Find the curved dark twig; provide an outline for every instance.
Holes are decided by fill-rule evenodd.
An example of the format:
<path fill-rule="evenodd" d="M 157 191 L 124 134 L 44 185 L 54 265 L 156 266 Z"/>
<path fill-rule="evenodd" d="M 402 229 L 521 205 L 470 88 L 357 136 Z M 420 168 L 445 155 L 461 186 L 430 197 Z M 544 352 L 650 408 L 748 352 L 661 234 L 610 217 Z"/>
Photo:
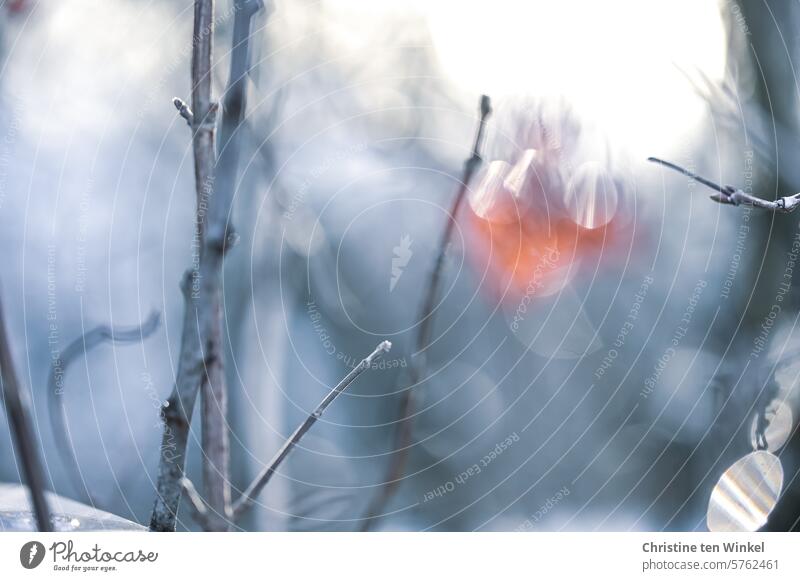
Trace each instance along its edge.
<path fill-rule="evenodd" d="M 370 504 L 361 528 L 366 532 L 380 514 L 401 482 L 411 443 L 411 418 L 413 410 L 412 388 L 422 381 L 427 363 L 426 350 L 430 343 L 433 315 L 441 283 L 443 268 L 448 246 L 456 221 L 456 216 L 466 194 L 468 185 L 481 162 L 480 150 L 482 145 L 486 121 L 491 113 L 491 102 L 488 96 L 482 94 L 479 109 L 480 115 L 470 158 L 466 160 L 460 183 L 449 214 L 449 218 L 440 241 L 438 254 L 420 313 L 420 324 L 416 341 L 416 358 L 410 366 L 411 385 L 402 393 L 400 405 L 400 417 L 394 439 L 394 453 L 390 461 L 382 489 Z"/>
<path fill-rule="evenodd" d="M 57 448 L 75 490 L 79 493 L 83 493 L 87 501 L 94 505 L 95 501 L 84 480 L 76 457 L 74 447 L 67 426 L 67 418 L 64 403 L 64 377 L 71 363 L 97 346 L 107 342 L 122 344 L 145 341 L 159 326 L 160 314 L 154 310 L 148 317 L 145 322 L 138 326 L 124 326 L 113 327 L 102 325 L 95 327 L 70 343 L 52 363 L 48 377 L 48 406 L 50 422 Z"/>

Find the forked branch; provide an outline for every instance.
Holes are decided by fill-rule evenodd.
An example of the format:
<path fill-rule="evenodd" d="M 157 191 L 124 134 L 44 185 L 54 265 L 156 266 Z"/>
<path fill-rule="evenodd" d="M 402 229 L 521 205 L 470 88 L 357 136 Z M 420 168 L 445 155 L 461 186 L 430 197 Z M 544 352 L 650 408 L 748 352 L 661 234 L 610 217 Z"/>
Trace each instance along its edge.
<path fill-rule="evenodd" d="M 730 185 L 721 186 L 686 169 L 673 163 L 654 157 L 649 157 L 648 161 L 659 164 L 682 174 L 718 192 L 711 195 L 710 199 L 718 203 L 736 206 L 745 205 L 769 211 L 784 213 L 793 212 L 800 204 L 800 193 L 783 197 L 773 201 L 754 196 Z"/>

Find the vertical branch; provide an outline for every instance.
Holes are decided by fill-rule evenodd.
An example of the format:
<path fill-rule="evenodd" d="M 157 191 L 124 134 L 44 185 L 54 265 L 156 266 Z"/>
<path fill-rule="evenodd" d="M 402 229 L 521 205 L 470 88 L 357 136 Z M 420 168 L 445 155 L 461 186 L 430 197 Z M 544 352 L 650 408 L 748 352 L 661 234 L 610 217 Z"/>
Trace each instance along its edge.
<path fill-rule="evenodd" d="M 229 436 L 227 426 L 227 388 L 224 372 L 222 281 L 224 255 L 236 239 L 230 220 L 238 168 L 239 151 L 237 134 L 245 112 L 246 94 L 245 76 L 249 71 L 249 38 L 252 18 L 262 6 L 261 0 L 235 0 L 235 15 L 230 78 L 225 92 L 219 161 L 215 147 L 215 121 L 217 106 L 211 99 L 211 63 L 213 28 L 213 0 L 195 0 L 195 16 L 192 61 L 192 110 L 177 98 L 174 102 L 180 114 L 192 126 L 197 202 L 197 238 L 200 242 L 199 268 L 188 271 L 183 286 L 186 305 L 178 375 L 173 393 L 162 409 L 165 424 L 159 471 L 158 493 L 151 520 L 151 530 L 166 531 L 175 530 L 180 499 L 187 482 L 184 478 L 185 456 L 192 411 L 199 392 L 202 388 L 202 443 L 204 454 L 204 478 L 208 509 L 203 520 L 204 529 L 220 531 L 228 530 L 230 521 Z"/>
<path fill-rule="evenodd" d="M 15 371 L 9 339 L 6 331 L 2 308 L 0 303 L 0 381 L 7 414 L 19 457 L 22 461 L 23 473 L 29 492 L 39 531 L 48 532 L 52 531 L 44 486 L 44 476 L 27 405 L 27 399 L 23 393 Z"/>
<path fill-rule="evenodd" d="M 216 158 L 215 145 L 215 118 L 216 108 L 211 99 L 211 65 L 214 0 L 195 0 L 191 77 L 192 85 L 192 122 L 197 206 L 196 235 L 199 242 L 199 267 L 192 268 L 186 274 L 182 283 L 185 305 L 182 336 L 177 375 L 173 392 L 162 408 L 164 427 L 159 463 L 157 491 L 150 527 L 154 531 L 174 531 L 176 527 L 191 417 L 207 364 L 205 357 L 213 333 L 221 316 L 220 310 L 214 307 L 219 301 L 219 284 L 224 246 L 224 239 L 206 235 L 207 221 L 212 224 L 220 219 L 218 204 L 207 203 L 212 198 Z M 223 222 L 227 213 L 221 215 Z"/>
<path fill-rule="evenodd" d="M 367 510 L 367 516 L 362 526 L 362 530 L 368 530 L 372 524 L 380 515 L 401 481 L 404 471 L 411 443 L 411 417 L 414 409 L 412 393 L 412 389 L 422 381 L 427 365 L 427 349 L 430 343 L 432 327 L 433 313 L 439 293 L 447 250 L 456 222 L 456 216 L 466 194 L 469 183 L 481 162 L 480 149 L 482 144 L 486 121 L 491 113 L 491 103 L 488 96 L 482 95 L 480 102 L 480 116 L 470 157 L 466 160 L 458 189 L 450 210 L 449 217 L 440 241 L 438 254 L 420 313 L 420 324 L 416 339 L 416 356 L 409 368 L 412 385 L 402 393 L 400 405 L 400 417 L 394 440 L 394 453 L 390 461 L 382 490 L 373 500 Z"/>
<path fill-rule="evenodd" d="M 237 184 L 240 146 L 240 129 L 246 110 L 246 78 L 250 70 L 249 47 L 252 17 L 262 8 L 261 0 L 234 0 L 235 13 L 228 83 L 222 99 L 222 115 L 217 166 L 217 185 L 212 203 L 216 209 L 214 215 L 217 219 L 209 225 L 209 236 L 229 243 L 237 238 L 231 223 L 231 213 Z M 210 338 L 207 374 L 202 393 L 202 425 L 204 460 L 204 484 L 208 509 L 204 524 L 207 530 L 220 531 L 228 530 L 231 520 L 231 501 L 229 463 L 230 459 L 227 411 L 228 407 L 227 383 L 224 371 L 223 322 L 223 302 L 220 288 L 215 297 L 214 309 L 218 312 L 214 319 L 214 328 Z"/>
<path fill-rule="evenodd" d="M 223 332 L 221 291 L 214 296 L 213 313 L 213 326 L 208 345 L 208 351 L 206 355 L 206 373 L 202 386 L 202 403 L 201 412 L 204 488 L 206 493 L 207 515 L 203 522 L 205 530 L 216 531 L 227 531 L 230 523 L 230 502 L 231 498 L 229 468 L 229 435 L 227 427 L 227 384 L 224 372 L 224 352 L 222 342 Z"/>

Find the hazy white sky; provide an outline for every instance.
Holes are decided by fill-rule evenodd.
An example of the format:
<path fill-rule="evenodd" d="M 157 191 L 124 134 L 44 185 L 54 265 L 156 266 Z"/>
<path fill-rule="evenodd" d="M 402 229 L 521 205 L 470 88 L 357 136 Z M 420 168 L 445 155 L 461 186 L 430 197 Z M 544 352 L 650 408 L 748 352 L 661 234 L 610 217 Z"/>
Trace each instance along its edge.
<path fill-rule="evenodd" d="M 495 0 L 491 2 L 432 0 L 425 3 L 436 49 L 445 72 L 458 84 L 470 90 L 490 93 L 497 97 L 512 94 L 563 94 L 583 114 L 597 121 L 619 145 L 637 152 L 658 141 L 661 150 L 666 139 L 677 139 L 701 117 L 704 105 L 677 67 L 689 72 L 699 68 L 713 79 L 722 79 L 725 63 L 725 33 L 718 3 L 713 0 L 676 0 L 667 3 L 636 0 L 601 2 L 591 0 L 533 1 Z"/>
<path fill-rule="evenodd" d="M 668 3 L 639 0 L 615 0 L 600 2 L 593 0 L 381 0 L 338 0 L 326 3 L 326 11 L 346 26 L 349 49 L 359 44 L 359 37 L 370 34 L 383 18 L 394 20 L 413 11 L 423 16 L 430 29 L 434 47 L 444 74 L 467 94 L 487 93 L 496 99 L 511 95 L 564 96 L 582 115 L 597 122 L 618 147 L 635 154 L 664 148 L 666 142 L 684 139 L 703 113 L 704 105 L 679 69 L 690 72 L 700 69 L 712 79 L 721 80 L 725 66 L 726 36 L 720 12 L 726 9 L 715 0 L 674 0 Z M 357 27 L 351 26 L 354 18 L 360 23 Z"/>

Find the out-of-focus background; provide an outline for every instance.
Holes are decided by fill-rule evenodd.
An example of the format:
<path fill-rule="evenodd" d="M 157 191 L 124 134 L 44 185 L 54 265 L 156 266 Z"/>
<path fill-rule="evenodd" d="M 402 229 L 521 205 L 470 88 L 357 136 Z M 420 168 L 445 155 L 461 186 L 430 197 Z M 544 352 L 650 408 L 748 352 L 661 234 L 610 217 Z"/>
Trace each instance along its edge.
<path fill-rule="evenodd" d="M 415 386 L 411 438 L 403 478 L 373 528 L 384 530 L 704 530 L 710 490 L 727 467 L 752 450 L 752 419 L 764 407 L 790 414 L 788 443 L 775 451 L 784 467 L 784 490 L 766 529 L 797 529 L 800 510 L 796 424 L 800 417 L 798 301 L 793 274 L 800 233 L 797 217 L 716 205 L 701 186 L 644 160 L 653 154 L 770 199 L 800 190 L 800 124 L 796 65 L 800 9 L 793 1 L 515 1 L 279 0 L 255 22 L 240 175 L 232 219 L 243 241 L 226 259 L 224 286 L 234 491 L 242 489 L 336 381 L 384 338 L 395 343 L 390 355 L 333 404 L 261 495 L 255 511 L 236 526 L 251 530 L 356 530 L 385 483 L 413 359 L 420 308 L 477 123 L 479 95 L 491 95 L 493 105 L 483 157 L 448 247 L 424 380 Z M 142 524 L 150 518 L 161 435 L 158 405 L 172 390 L 181 330 L 182 299 L 178 284 L 191 259 L 195 203 L 190 132 L 171 104 L 173 95 L 188 99 L 193 9 L 190 0 L 5 0 L 0 11 L 0 285 L 21 378 L 30 388 L 49 489 L 81 501 L 89 490 L 98 507 Z M 69 435 L 82 469 L 83 491 L 68 479 L 48 420 L 46 385 L 50 365 L 66 345 L 97 324 L 136 325 L 154 309 L 164 313 L 159 331 L 141 344 L 98 347 L 74 364 L 64 379 Z M 217 1 L 214 94 L 225 87 L 233 21 L 232 0 Z M 0 482 L 21 481 L 5 416 L 0 418 Z M 200 474 L 199 427 L 194 422 L 188 472 Z M 516 169 L 528 182 L 516 193 L 495 186 Z"/>

